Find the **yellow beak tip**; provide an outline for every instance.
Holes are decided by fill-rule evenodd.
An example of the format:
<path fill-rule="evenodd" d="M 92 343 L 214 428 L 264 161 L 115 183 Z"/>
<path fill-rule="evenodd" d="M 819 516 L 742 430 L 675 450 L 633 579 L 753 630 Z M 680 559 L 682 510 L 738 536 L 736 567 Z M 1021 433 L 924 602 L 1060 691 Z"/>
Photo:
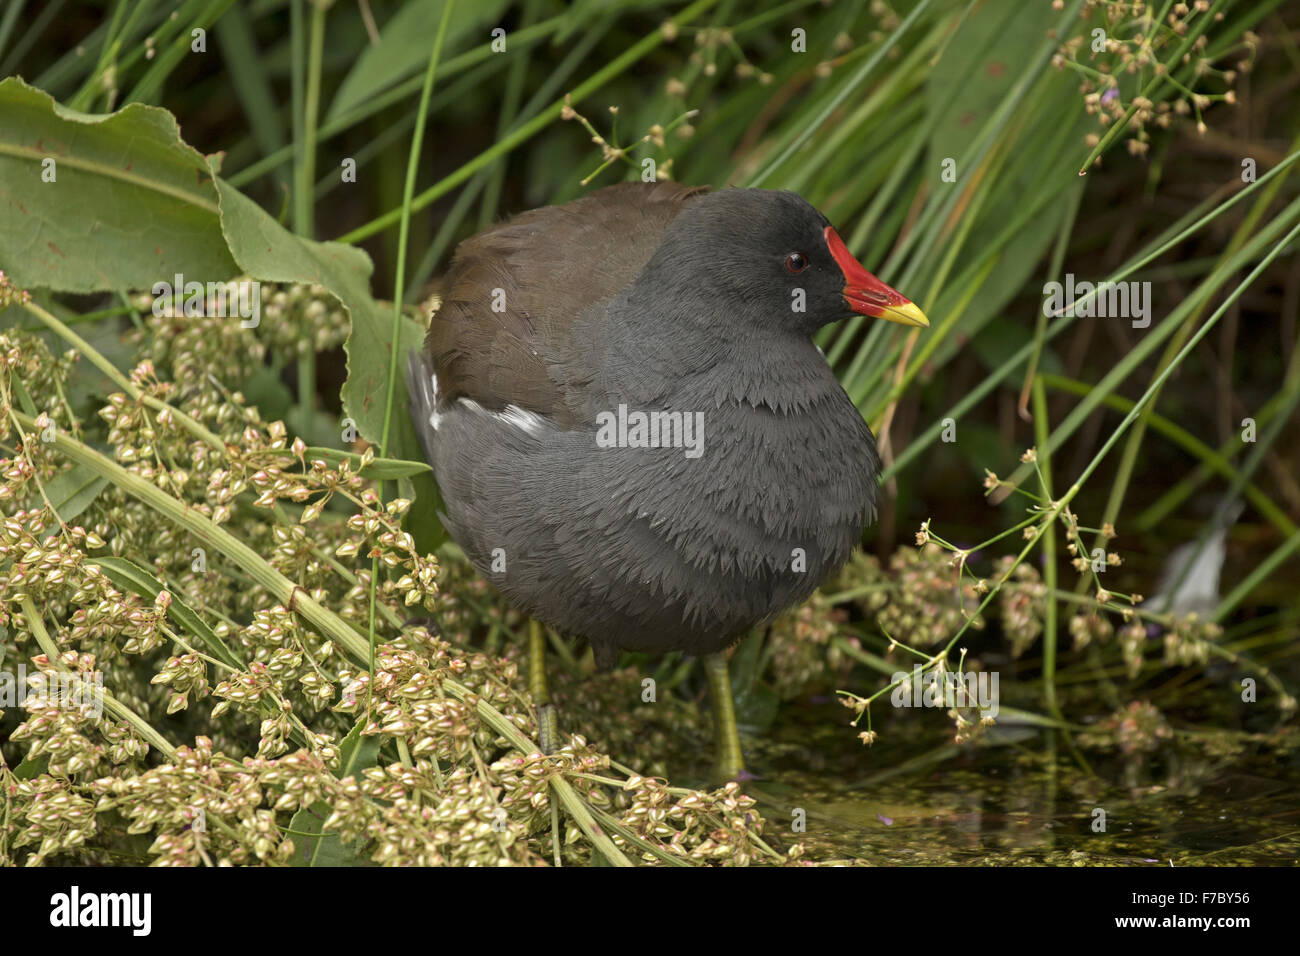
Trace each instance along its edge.
<path fill-rule="evenodd" d="M 915 303 L 909 302 L 899 306 L 891 306 L 886 308 L 882 317 L 887 320 L 908 326 L 927 328 L 931 324 L 923 312 Z"/>

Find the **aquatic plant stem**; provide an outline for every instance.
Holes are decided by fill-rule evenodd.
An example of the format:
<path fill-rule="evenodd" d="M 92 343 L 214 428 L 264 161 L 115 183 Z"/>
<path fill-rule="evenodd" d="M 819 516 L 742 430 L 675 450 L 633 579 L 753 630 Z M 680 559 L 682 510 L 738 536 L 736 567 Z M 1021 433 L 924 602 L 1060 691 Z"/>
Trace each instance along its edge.
<path fill-rule="evenodd" d="M 1057 699 L 1056 672 L 1058 626 L 1058 606 L 1055 594 L 1057 586 L 1057 566 L 1055 522 L 1044 529 L 1043 540 L 1042 565 L 1043 579 L 1048 591 L 1045 600 L 1042 676 L 1045 706 L 1056 719 L 1063 719 Z M 1047 450 L 1048 414 L 1043 379 L 1036 375 L 1031 386 L 1031 392 L 1038 461 L 1045 496 L 1049 501 L 1053 497 L 1051 479 L 1051 455 Z"/>

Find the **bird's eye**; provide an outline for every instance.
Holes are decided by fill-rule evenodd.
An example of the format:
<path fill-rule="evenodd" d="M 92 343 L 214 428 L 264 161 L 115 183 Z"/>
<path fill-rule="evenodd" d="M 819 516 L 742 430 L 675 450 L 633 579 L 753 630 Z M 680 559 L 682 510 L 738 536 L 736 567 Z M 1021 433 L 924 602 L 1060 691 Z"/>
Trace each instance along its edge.
<path fill-rule="evenodd" d="M 789 254 L 785 261 L 786 268 L 792 273 L 798 274 L 805 270 L 809 264 L 806 256 L 798 252 Z"/>

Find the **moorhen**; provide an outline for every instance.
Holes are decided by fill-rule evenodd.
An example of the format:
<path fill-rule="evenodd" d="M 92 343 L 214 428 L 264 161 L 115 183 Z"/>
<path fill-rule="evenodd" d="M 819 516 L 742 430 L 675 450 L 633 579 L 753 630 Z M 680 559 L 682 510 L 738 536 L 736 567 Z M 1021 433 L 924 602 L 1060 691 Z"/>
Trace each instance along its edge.
<path fill-rule="evenodd" d="M 743 771 L 724 650 L 752 628 L 806 597 L 848 557 L 874 513 L 879 460 L 873 436 L 811 337 L 820 327 L 855 312 L 912 326 L 929 325 L 920 308 L 867 272 L 818 210 L 792 192 L 733 188 L 718 191 L 662 182 L 617 184 L 563 205 L 531 210 L 468 238 L 457 249 L 422 350 L 410 355 L 407 380 L 417 430 L 445 502 L 444 527 L 477 568 L 517 608 L 532 616 L 530 673 L 543 747 L 548 753 L 558 735 L 541 665 L 546 642 L 537 621 L 590 642 L 598 670 L 613 667 L 619 650 L 659 653 L 677 650 L 704 657 L 713 699 L 719 775 L 731 779 Z"/>

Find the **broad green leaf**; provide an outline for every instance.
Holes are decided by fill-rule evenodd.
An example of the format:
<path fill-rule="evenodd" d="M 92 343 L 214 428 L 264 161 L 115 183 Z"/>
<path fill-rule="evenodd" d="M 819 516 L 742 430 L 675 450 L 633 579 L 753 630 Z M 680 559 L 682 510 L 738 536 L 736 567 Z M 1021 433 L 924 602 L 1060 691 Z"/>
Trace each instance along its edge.
<path fill-rule="evenodd" d="M 145 598 L 152 600 L 164 587 L 154 575 L 138 565 L 124 558 L 107 556 L 92 558 L 93 563 L 98 565 L 115 585 Z M 187 631 L 200 639 L 217 658 L 234 667 L 242 669 L 245 664 L 221 640 L 202 618 L 173 592 L 168 614 Z"/>
<path fill-rule="evenodd" d="M 738 725 L 743 732 L 749 734 L 765 734 L 775 721 L 782 701 L 776 691 L 766 684 L 756 681 L 748 686 L 743 693 L 732 696 Z"/>
<path fill-rule="evenodd" d="M 0 82 L 0 265 L 20 286 L 78 293 L 148 287 L 181 273 L 185 281 L 214 282 L 246 275 L 258 281 L 317 283 L 333 293 L 348 311 L 352 325 L 347 347 L 349 375 L 342 392 L 344 411 L 362 437 L 377 444 L 383 434 L 393 312 L 370 297 L 371 262 L 363 250 L 336 243 L 318 242 L 292 235 L 255 203 L 217 177 L 217 157 L 206 158 L 180 140 L 178 125 L 165 109 L 133 104 L 109 116 L 90 116 L 60 107 L 49 95 L 13 77 Z M 405 315 L 399 323 L 398 372 L 387 453 L 394 458 L 418 461 L 423 458 L 410 417 L 402 373 L 407 352 L 421 343 L 422 329 Z M 427 527 L 416 536 L 422 547 L 434 547 L 441 534 L 434 518 L 436 496 L 431 478 L 422 475 L 414 481 L 419 495 L 430 503 L 417 513 Z M 43 159 L 54 159 L 55 183 L 42 183 Z"/>
<path fill-rule="evenodd" d="M 289 826 L 295 850 L 292 862 L 293 866 L 369 866 L 371 862 L 356 852 L 356 847 L 343 844 L 337 834 L 330 833 L 320 836 L 322 827 L 332 812 L 328 804 L 318 800 L 313 806 L 300 808 L 292 817 Z M 341 779 L 355 775 L 375 765 L 379 754 L 380 738 L 376 735 L 363 737 L 361 733 L 366 722 L 364 714 L 340 744 L 340 766 L 337 776 Z"/>
<path fill-rule="evenodd" d="M 775 719 L 780 703 L 777 693 L 761 681 L 761 652 L 766 642 L 762 637 L 754 635 L 740 643 L 730 661 L 730 680 L 737 722 L 746 733 L 760 734 L 767 731 Z"/>
<path fill-rule="evenodd" d="M 16 396 L 23 411 L 34 418 L 39 415 L 39 411 L 29 393 L 19 377 L 13 376 L 11 379 L 11 386 Z"/>
<path fill-rule="evenodd" d="M 959 158 L 1020 79 L 1026 64 L 1040 46 L 1056 14 L 1049 4 L 1023 6 L 1015 4 L 975 4 L 963 19 L 929 73 L 926 91 L 928 111 L 935 119 L 930 133 L 929 168 L 937 171 L 945 158 Z M 965 172 L 958 170 L 959 183 Z"/>
<path fill-rule="evenodd" d="M 50 95 L 12 76 L 0 82 L 0 266 L 19 286 L 77 293 L 145 287 L 179 273 L 203 282 L 229 280 L 239 272 L 218 230 L 217 193 L 205 157 L 182 141 L 177 123 L 168 111 L 135 103 L 107 117 L 86 115 L 57 104 Z"/>
<path fill-rule="evenodd" d="M 401 460 L 386 458 L 375 458 L 370 464 L 359 472 L 366 477 L 377 479 L 395 479 L 431 473 L 431 469 L 423 460 L 417 461 Z M 349 461 L 355 470 L 360 463 L 361 455 L 326 447 L 308 447 L 304 455 L 308 460 L 321 459 L 335 467 L 345 460 Z"/>
<path fill-rule="evenodd" d="M 252 372 L 240 389 L 249 405 L 255 406 L 264 420 L 271 421 L 284 419 L 293 405 L 293 394 L 272 368 L 260 364 Z"/>
<path fill-rule="evenodd" d="M 43 754 L 37 757 L 24 759 L 14 770 L 14 776 L 20 780 L 31 780 L 47 771 L 50 758 L 49 754 Z"/>
<path fill-rule="evenodd" d="M 53 479 L 45 485 L 45 494 L 62 521 L 67 522 L 71 521 L 88 508 L 99 494 L 108 484 L 108 479 L 98 475 L 88 467 L 78 465 L 66 471 L 61 472 Z"/>
<path fill-rule="evenodd" d="M 966 306 L 958 330 L 971 337 L 1029 282 L 1057 231 L 1066 208 L 1065 195 L 1077 183 L 1073 152 L 1084 155 L 1083 136 L 1089 122 L 1076 91 L 1077 79 L 1048 70 L 1001 135 L 1014 137 L 1009 146 L 994 146 L 1007 154 L 995 179 L 979 187 L 984 190 L 977 221 L 966 238 L 950 279 L 961 275 L 964 268 L 978 261 L 1004 237 L 1007 225 L 1032 203 L 1047 198 L 1036 213 L 996 251 L 996 258 Z M 928 164 L 937 171 L 945 159 L 959 160 L 1021 79 L 1026 65 L 1041 55 L 1045 36 L 1057 14 L 1049 5 L 1027 8 L 978 3 L 968 12 L 927 79 L 927 107 L 934 119 L 930 134 Z M 941 316 L 968 293 L 959 283 L 950 282 L 935 305 L 934 313 Z M 958 346 L 955 339 L 934 356 L 944 362 Z M 957 168 L 957 189 L 975 172 Z M 1048 116 L 1056 122 L 1034 122 Z"/>
<path fill-rule="evenodd" d="M 986 369 L 992 372 L 1008 363 L 1025 343 L 1025 328 L 1023 320 L 1014 320 L 999 314 L 983 325 L 985 333 L 968 344 L 967 348 L 972 350 Z M 1039 372 L 1065 376 L 1067 371 L 1056 351 L 1049 346 L 1044 350 L 1039 363 Z"/>
<path fill-rule="evenodd" d="M 341 244 L 317 242 L 296 237 L 273 220 L 262 209 L 225 182 L 218 180 L 222 226 L 234 257 L 243 272 L 262 280 L 318 283 L 330 289 L 350 312 L 352 327 L 346 346 L 348 374 L 342 393 L 344 413 L 367 440 L 377 444 L 382 434 L 387 390 L 392 318 L 391 307 L 382 306 L 369 295 L 370 259 L 362 250 Z M 423 457 L 411 419 L 403 375 L 406 353 L 422 344 L 422 331 L 415 321 L 403 314 L 399 326 L 399 363 L 388 450 L 392 457 L 418 461 Z"/>

